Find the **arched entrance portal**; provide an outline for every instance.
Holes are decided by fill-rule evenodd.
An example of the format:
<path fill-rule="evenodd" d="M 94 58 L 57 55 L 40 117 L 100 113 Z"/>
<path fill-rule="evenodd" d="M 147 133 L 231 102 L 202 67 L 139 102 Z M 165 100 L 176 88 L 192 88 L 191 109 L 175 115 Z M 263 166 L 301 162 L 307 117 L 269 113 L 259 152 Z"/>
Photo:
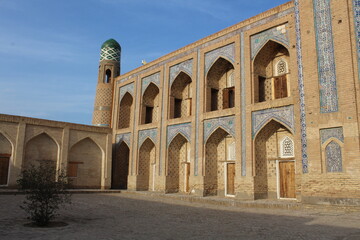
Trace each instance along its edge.
<path fill-rule="evenodd" d="M 190 151 L 190 146 L 187 140 L 179 133 L 171 142 L 168 148 L 168 155 L 166 183 L 166 192 L 168 193 L 185 192 L 189 192 L 190 161 L 189 155 Z"/>
<path fill-rule="evenodd" d="M 273 120 L 265 126 L 262 129 L 257 135 L 255 139 L 255 162 L 254 193 L 256 199 L 295 198 L 295 161 L 293 135 L 285 126 Z"/>
<path fill-rule="evenodd" d="M 8 177 L 9 171 L 10 159 L 12 152 L 12 146 L 10 142 L 5 136 L 0 133 L 0 185 L 7 185 L 8 183 Z"/>
<path fill-rule="evenodd" d="M 204 189 L 204 195 L 220 195 L 231 196 L 235 195 L 235 162 L 236 158 L 235 153 L 235 141 L 233 137 L 224 130 L 219 127 L 209 138 L 206 143 L 205 150 L 205 166 Z"/>
<path fill-rule="evenodd" d="M 112 188 L 115 189 L 127 189 L 128 176 L 129 170 L 129 148 L 125 142 L 121 142 L 119 146 L 117 146 L 116 153 L 115 161 L 113 162 L 112 169 Z"/>
<path fill-rule="evenodd" d="M 101 177 L 102 155 L 102 151 L 98 145 L 90 138 L 85 138 L 72 146 L 69 152 L 68 163 L 68 175 L 71 179 L 74 188 L 101 188 Z"/>
<path fill-rule="evenodd" d="M 139 164 L 138 169 L 137 186 L 137 190 L 143 191 L 147 191 L 151 189 L 153 190 L 154 188 L 154 180 L 150 181 L 150 177 L 151 178 L 153 179 L 155 162 L 156 156 L 156 149 L 154 144 L 149 138 L 147 139 L 146 139 L 142 145 L 139 150 Z M 149 185 L 152 183 L 152 186 Z"/>
<path fill-rule="evenodd" d="M 22 169 L 28 169 L 32 165 L 37 165 L 41 163 L 43 164 L 47 164 L 52 167 L 56 168 L 57 161 L 58 157 L 58 146 L 54 140 L 46 133 L 42 133 L 28 141 L 25 148 L 25 155 L 24 160 L 22 164 Z"/>

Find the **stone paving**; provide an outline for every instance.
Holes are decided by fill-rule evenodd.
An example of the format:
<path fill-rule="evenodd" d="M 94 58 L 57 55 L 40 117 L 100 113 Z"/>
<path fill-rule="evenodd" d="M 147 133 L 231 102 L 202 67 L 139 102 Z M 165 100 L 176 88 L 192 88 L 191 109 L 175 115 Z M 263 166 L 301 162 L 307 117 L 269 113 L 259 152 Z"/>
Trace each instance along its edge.
<path fill-rule="evenodd" d="M 78 239 L 165 239 L 272 239 L 280 240 L 284 239 L 289 240 L 293 239 L 360 240 L 360 208 L 311 207 L 307 209 L 295 210 L 234 207 L 197 202 L 182 201 L 175 198 L 160 198 L 152 195 L 125 193 L 111 193 L 103 194 L 98 193 L 94 194 L 74 194 L 72 205 L 62 210 L 60 216 L 55 220 L 68 223 L 67 226 L 52 228 L 34 228 L 24 226 L 28 221 L 24 212 L 18 207 L 24 197 L 23 195 L 0 195 L 0 240 L 25 239 L 42 239 L 46 240 L 65 239 L 69 240 Z"/>

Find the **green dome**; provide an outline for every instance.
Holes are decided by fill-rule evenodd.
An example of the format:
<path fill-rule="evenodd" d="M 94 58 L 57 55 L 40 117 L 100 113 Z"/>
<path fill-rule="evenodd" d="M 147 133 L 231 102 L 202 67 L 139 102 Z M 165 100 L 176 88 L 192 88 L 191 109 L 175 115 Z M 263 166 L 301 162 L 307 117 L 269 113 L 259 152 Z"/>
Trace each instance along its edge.
<path fill-rule="evenodd" d="M 112 48 L 121 50 L 121 46 L 120 45 L 117 41 L 113 39 L 110 39 L 106 41 L 102 44 L 101 48 L 103 49 L 104 48 Z"/>

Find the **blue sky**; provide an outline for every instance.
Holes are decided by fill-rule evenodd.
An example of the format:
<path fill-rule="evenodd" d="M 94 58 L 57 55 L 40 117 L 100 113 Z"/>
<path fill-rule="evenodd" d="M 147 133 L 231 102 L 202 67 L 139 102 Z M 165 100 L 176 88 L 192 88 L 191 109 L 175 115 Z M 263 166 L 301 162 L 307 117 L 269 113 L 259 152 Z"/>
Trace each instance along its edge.
<path fill-rule="evenodd" d="M 116 39 L 122 47 L 121 73 L 125 73 L 141 65 L 141 60 L 152 61 L 166 54 L 271 8 L 287 2 L 286 0 L 171 0 L 0 0 L 0 113 L 87 124 L 91 124 L 97 77 L 100 47 L 104 41 L 110 38 Z"/>

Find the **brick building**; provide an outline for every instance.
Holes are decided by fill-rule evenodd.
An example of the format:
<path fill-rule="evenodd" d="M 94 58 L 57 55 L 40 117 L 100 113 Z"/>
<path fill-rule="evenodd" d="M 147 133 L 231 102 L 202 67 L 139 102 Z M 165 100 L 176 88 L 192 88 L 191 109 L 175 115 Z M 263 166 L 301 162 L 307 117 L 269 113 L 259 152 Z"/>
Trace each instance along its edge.
<path fill-rule="evenodd" d="M 325 203 L 360 204 L 359 94 L 360 34 L 360 0 L 294 0 L 239 23 L 175 51 L 120 76 L 120 45 L 113 39 L 106 41 L 102 47 L 93 119 L 93 125 L 112 130 L 112 160 L 103 160 L 102 170 L 103 188 L 121 189 L 191 194 L 205 196 L 214 195 L 244 199 L 294 199 L 302 202 Z"/>

